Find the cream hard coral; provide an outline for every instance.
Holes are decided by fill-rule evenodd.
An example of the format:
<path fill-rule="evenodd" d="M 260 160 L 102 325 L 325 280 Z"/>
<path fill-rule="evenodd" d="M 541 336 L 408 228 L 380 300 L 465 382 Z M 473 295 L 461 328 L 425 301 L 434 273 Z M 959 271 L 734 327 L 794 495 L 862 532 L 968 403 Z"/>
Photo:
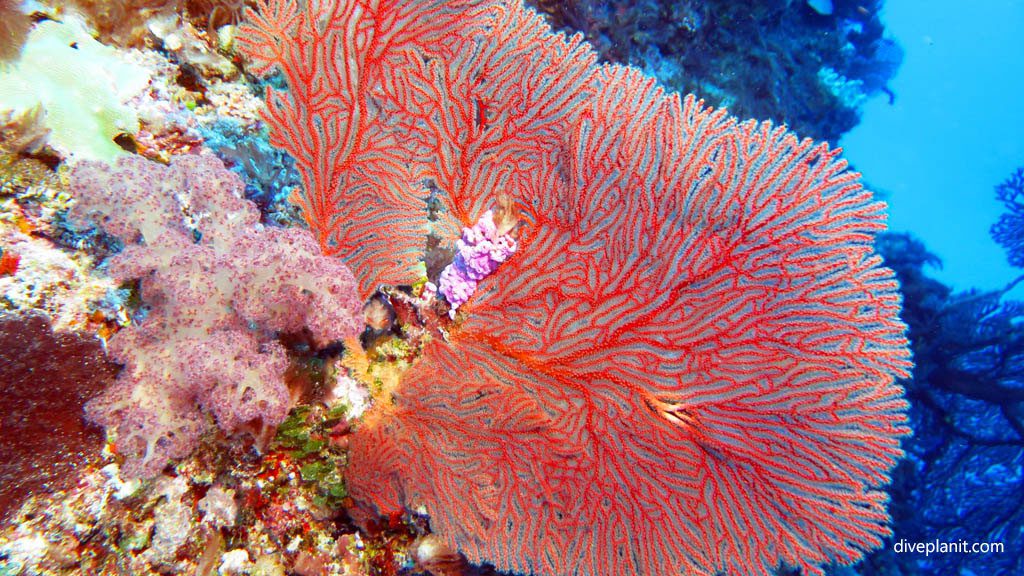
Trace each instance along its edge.
<path fill-rule="evenodd" d="M 0 70 L 0 110 L 13 110 L 21 114 L 39 107 L 44 111 L 45 125 L 50 131 L 47 143 L 62 155 L 74 159 L 97 159 L 110 160 L 125 153 L 113 140 L 122 134 L 134 134 L 140 128 L 137 112 L 125 103 L 146 88 L 151 76 L 150 71 L 126 59 L 115 50 L 96 41 L 79 21 L 70 19 L 66 22 L 45 21 L 36 25 L 29 35 L 20 59 L 12 65 Z"/>

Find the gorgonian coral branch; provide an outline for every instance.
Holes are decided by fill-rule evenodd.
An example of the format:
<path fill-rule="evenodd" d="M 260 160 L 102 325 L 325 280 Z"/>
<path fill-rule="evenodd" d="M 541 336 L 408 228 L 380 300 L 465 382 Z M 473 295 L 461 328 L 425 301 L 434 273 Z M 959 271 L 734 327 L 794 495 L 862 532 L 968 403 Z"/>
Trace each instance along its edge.
<path fill-rule="evenodd" d="M 406 204 L 424 182 L 439 206 L 433 231 L 450 242 L 508 195 L 521 215 L 516 252 L 476 286 L 444 338 L 432 341 L 389 400 L 378 404 L 352 439 L 348 484 L 362 514 L 426 507 L 437 536 L 472 560 L 508 571 L 542 574 L 767 574 L 784 563 L 818 575 L 826 562 L 853 563 L 888 534 L 884 486 L 907 432 L 903 391 L 895 382 L 910 366 L 896 282 L 873 253 L 873 237 L 884 228 L 884 206 L 874 201 L 834 151 L 766 123 L 742 123 L 687 96 L 667 95 L 634 69 L 598 65 L 579 39 L 552 35 L 540 18 L 516 1 L 429 3 L 416 15 L 400 2 L 367 2 L 364 16 L 406 42 L 379 76 L 359 75 L 368 82 L 351 105 L 388 114 L 362 116 L 367 133 L 394 142 L 414 177 L 367 179 L 365 189 Z M 395 270 L 378 252 L 412 250 L 405 235 L 390 236 L 351 199 L 362 189 L 342 185 L 330 217 L 355 222 L 366 244 L 352 246 L 359 267 Z M 400 31 L 458 15 L 437 45 Z M 360 64 L 334 59 L 324 75 L 361 73 Z M 424 223 L 427 215 L 406 211 L 408 222 Z"/>

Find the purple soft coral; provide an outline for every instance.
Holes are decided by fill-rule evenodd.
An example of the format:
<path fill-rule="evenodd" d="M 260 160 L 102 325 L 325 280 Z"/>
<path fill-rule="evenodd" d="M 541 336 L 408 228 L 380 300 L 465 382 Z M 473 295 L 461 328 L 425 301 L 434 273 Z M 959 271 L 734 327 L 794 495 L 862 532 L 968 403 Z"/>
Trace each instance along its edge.
<path fill-rule="evenodd" d="M 455 260 L 442 271 L 439 282 L 439 290 L 452 306 L 449 313 L 453 318 L 456 310 L 469 299 L 482 279 L 489 275 L 517 249 L 516 241 L 507 233 L 500 233 L 494 221 L 492 210 L 487 210 L 473 227 L 463 229 L 462 238 L 456 242 L 457 252 Z"/>
<path fill-rule="evenodd" d="M 115 384 L 86 408 L 90 419 L 116 431 L 118 448 L 127 458 L 123 472 L 129 476 L 153 476 L 171 459 L 188 456 L 207 427 L 204 412 L 212 415 L 223 432 L 235 433 L 256 422 L 268 428 L 278 425 L 286 416 L 290 401 L 283 375 L 289 363 L 285 350 L 276 340 L 276 333 L 308 330 L 317 346 L 358 334 L 361 328 L 361 305 L 352 273 L 338 260 L 323 256 L 307 230 L 261 228 L 257 208 L 241 197 L 242 182 L 213 156 L 180 156 L 168 167 L 138 158 L 124 158 L 115 166 L 82 161 L 71 174 L 72 188 L 78 201 L 73 217 L 92 220 L 128 244 L 125 250 L 111 259 L 109 271 L 120 280 L 141 279 L 142 295 L 151 310 L 143 323 L 118 332 L 110 341 L 109 354 L 125 366 Z"/>

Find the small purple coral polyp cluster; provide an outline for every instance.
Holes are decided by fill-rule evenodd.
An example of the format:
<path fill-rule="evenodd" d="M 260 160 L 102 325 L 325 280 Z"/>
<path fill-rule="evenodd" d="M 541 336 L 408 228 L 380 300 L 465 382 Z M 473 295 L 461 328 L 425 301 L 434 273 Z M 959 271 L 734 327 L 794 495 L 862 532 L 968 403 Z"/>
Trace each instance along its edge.
<path fill-rule="evenodd" d="M 456 242 L 457 253 L 454 261 L 442 271 L 439 282 L 439 291 L 451 305 L 449 314 L 453 319 L 457 309 L 469 299 L 475 291 L 479 282 L 492 273 L 516 251 L 517 243 L 509 233 L 500 233 L 494 221 L 493 211 L 487 210 L 473 227 L 463 229 L 462 238 Z"/>
<path fill-rule="evenodd" d="M 277 335 L 307 330 L 317 347 L 361 332 L 361 303 L 352 272 L 338 259 L 325 256 L 308 230 L 262 227 L 256 205 L 242 198 L 243 182 L 213 156 L 178 156 L 167 166 L 134 157 L 121 159 L 115 167 L 97 162 L 80 162 L 71 174 L 71 188 L 78 202 L 71 215 L 76 220 L 94 222 L 125 243 L 125 249 L 109 260 L 109 273 L 121 281 L 140 280 L 142 299 L 150 310 L 144 320 L 115 334 L 108 344 L 109 356 L 125 366 L 114 384 L 85 407 L 89 419 L 116 432 L 117 451 L 127 457 L 122 472 L 131 477 L 156 475 L 170 460 L 188 456 L 209 427 L 207 415 L 228 435 L 260 425 L 269 429 L 283 422 L 292 403 L 283 377 L 290 361 Z"/>

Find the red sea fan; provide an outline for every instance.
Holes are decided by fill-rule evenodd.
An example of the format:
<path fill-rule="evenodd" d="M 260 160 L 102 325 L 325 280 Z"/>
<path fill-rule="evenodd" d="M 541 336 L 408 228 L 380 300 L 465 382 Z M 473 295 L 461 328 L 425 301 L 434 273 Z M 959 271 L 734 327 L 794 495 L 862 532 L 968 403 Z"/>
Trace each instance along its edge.
<path fill-rule="evenodd" d="M 885 475 L 901 454 L 905 404 L 892 376 L 905 376 L 909 365 L 895 282 L 871 252 L 870 235 L 882 225 L 882 212 L 831 151 L 764 124 L 742 124 L 677 97 L 664 97 L 633 73 L 611 68 L 591 113 L 571 136 L 564 163 L 538 176 L 523 247 L 467 305 L 467 318 L 447 342 L 436 342 L 403 381 L 390 418 L 354 437 L 349 481 L 353 494 L 387 508 L 425 506 L 438 533 L 475 562 L 491 562 L 500 569 L 539 574 L 644 574 L 709 573 L 762 574 L 783 562 L 817 575 L 821 562 L 853 562 L 887 535 Z"/>
<path fill-rule="evenodd" d="M 354 271 L 365 295 L 382 283 L 401 284 L 416 278 L 417 265 L 424 251 L 431 186 L 443 192 L 435 199 L 444 207 L 434 226 L 443 237 L 457 237 L 461 227 L 471 225 L 502 188 L 532 172 L 540 153 L 551 153 L 572 122 L 579 103 L 586 100 L 594 56 L 578 36 L 568 40 L 552 34 L 538 15 L 491 0 L 356 0 L 351 2 L 311 1 L 304 12 L 289 0 L 264 0 L 239 32 L 239 45 L 257 74 L 280 69 L 289 83 L 289 92 L 268 88 L 265 121 L 271 126 L 271 143 L 288 151 L 295 158 L 305 186 L 294 198 L 326 253 L 339 255 Z"/>
<path fill-rule="evenodd" d="M 440 0 L 395 2 L 310 0 L 304 12 L 290 0 L 264 0 L 256 12 L 248 11 L 252 22 L 242 27 L 238 39 L 240 49 L 250 58 L 254 72 L 263 73 L 276 68 L 282 71 L 289 84 L 288 92 L 267 88 L 267 109 L 264 119 L 271 127 L 271 143 L 291 153 L 305 185 L 295 199 L 325 253 L 342 256 L 360 280 L 363 293 L 370 294 L 380 282 L 396 284 L 414 278 L 418 256 L 423 252 L 429 191 L 421 185 L 426 151 L 401 138 L 407 134 L 393 128 L 400 116 L 390 102 L 407 87 L 394 82 L 409 65 L 409 53 L 415 49 L 417 57 L 449 58 L 454 51 L 448 39 L 474 22 L 458 9 L 471 6 L 473 1 L 451 2 Z M 415 97 L 403 93 L 399 97 L 407 107 Z"/>
<path fill-rule="evenodd" d="M 668 96 L 635 70 L 596 64 L 577 38 L 558 37 L 518 3 L 480 4 L 345 2 L 358 18 L 333 22 L 339 29 L 376 30 L 407 39 L 386 70 L 368 71 L 343 58 L 325 77 L 369 78 L 356 107 L 387 113 L 365 118 L 369 134 L 402 144 L 387 154 L 412 158 L 416 178 L 427 179 L 444 207 L 435 229 L 449 239 L 507 193 L 521 210 L 518 251 L 477 289 L 444 339 L 435 339 L 403 379 L 392 401 L 377 406 L 352 438 L 348 484 L 363 512 L 426 508 L 435 534 L 476 563 L 490 562 L 500 570 L 542 574 L 767 574 L 783 563 L 817 575 L 823 562 L 853 563 L 888 534 L 884 486 L 907 431 L 902 389 L 894 383 L 910 365 L 896 282 L 872 251 L 873 236 L 884 227 L 884 205 L 874 202 L 835 152 L 765 123 L 739 123 L 722 112 L 704 108 L 693 97 Z M 341 182 L 323 201 L 330 219 L 364 231 L 379 223 L 348 199 L 364 193 Z M 373 256 L 394 241 L 398 252 L 415 250 L 405 234 L 394 240 L 381 233 L 348 259 L 371 276 L 362 285 L 402 275 L 389 259 L 377 276 Z M 426 22 L 462 13 L 441 47 L 416 42 L 400 28 L 421 25 L 407 7 L 420 5 Z M 381 197 L 416 186 L 390 167 Z M 274 1 L 262 13 L 320 21 Z M 307 123 L 301 128 L 313 142 L 328 132 Z M 306 199 L 306 216 L 317 223 L 314 200 Z"/>

